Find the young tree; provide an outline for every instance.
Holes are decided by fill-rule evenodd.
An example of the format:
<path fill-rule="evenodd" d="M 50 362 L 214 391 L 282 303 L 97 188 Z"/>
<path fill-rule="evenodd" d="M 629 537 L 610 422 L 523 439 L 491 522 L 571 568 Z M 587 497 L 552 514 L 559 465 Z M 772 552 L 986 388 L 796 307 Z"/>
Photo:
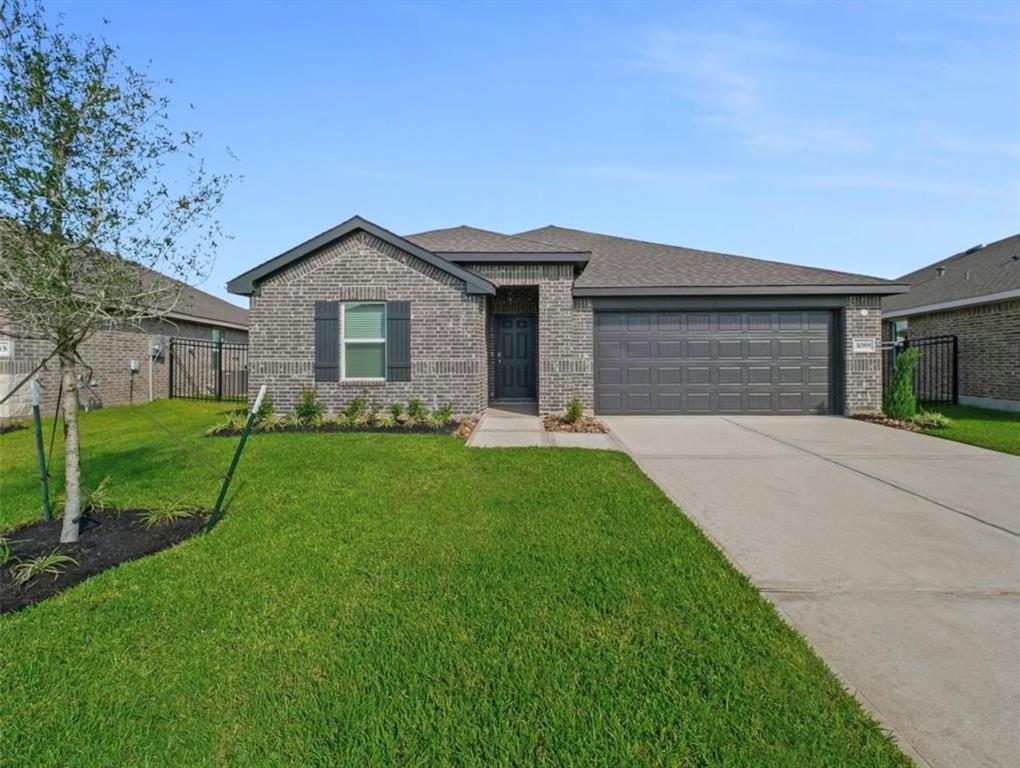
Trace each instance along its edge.
<path fill-rule="evenodd" d="M 171 128 L 168 98 L 156 92 L 156 82 L 121 60 L 118 50 L 100 39 L 65 33 L 59 24 L 50 27 L 40 4 L 29 6 L 19 0 L 0 0 L 0 330 L 12 336 L 49 341 L 60 370 L 65 446 L 65 503 L 61 542 L 77 540 L 81 501 L 77 370 L 79 345 L 99 329 L 137 325 L 172 311 L 185 282 L 194 282 L 209 266 L 221 233 L 214 214 L 230 177 L 209 172 L 194 150 L 199 134 Z"/>

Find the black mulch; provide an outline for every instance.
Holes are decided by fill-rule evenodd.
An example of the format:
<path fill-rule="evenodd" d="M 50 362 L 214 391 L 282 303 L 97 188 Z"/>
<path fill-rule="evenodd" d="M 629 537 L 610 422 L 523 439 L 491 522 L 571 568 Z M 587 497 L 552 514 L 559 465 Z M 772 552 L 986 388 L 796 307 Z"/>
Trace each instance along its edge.
<path fill-rule="evenodd" d="M 373 433 L 396 434 L 456 434 L 462 424 L 458 421 L 453 420 L 441 428 L 425 424 L 411 424 L 387 426 L 379 426 L 367 424 L 359 425 L 347 425 L 328 422 L 318 425 L 285 424 L 268 427 L 255 426 L 253 434 L 289 433 L 298 432 L 333 433 Z M 205 435 L 215 437 L 224 437 L 239 436 L 244 429 L 230 426 L 223 426 L 209 431 Z"/>
<path fill-rule="evenodd" d="M 38 521 L 5 534 L 12 556 L 0 568 L 0 613 L 9 613 L 41 601 L 116 565 L 168 548 L 200 532 L 208 519 L 203 515 L 177 519 L 146 527 L 142 515 L 144 510 L 89 510 L 81 525 L 78 542 L 74 544 L 59 544 L 62 521 L 58 518 L 49 522 Z M 26 560 L 55 551 L 73 558 L 77 563 L 65 562 L 59 575 L 41 574 L 24 585 L 16 584 L 10 570 L 20 560 Z"/>

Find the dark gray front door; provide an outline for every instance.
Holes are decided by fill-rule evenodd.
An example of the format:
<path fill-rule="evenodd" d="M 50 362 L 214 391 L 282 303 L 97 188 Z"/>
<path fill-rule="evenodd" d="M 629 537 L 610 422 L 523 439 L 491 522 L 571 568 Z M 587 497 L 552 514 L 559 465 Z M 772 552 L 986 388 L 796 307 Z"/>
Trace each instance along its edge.
<path fill-rule="evenodd" d="M 785 413 L 794 414 L 823 414 L 831 412 L 832 354 L 832 313 L 827 311 L 743 311 L 665 312 L 597 312 L 595 318 L 595 412 L 606 414 Z"/>
<path fill-rule="evenodd" d="M 496 386 L 494 391 L 498 399 L 519 399 L 534 398 L 536 393 L 535 360 L 535 318 L 529 315 L 497 315 L 494 317 L 496 358 L 495 365 Z"/>

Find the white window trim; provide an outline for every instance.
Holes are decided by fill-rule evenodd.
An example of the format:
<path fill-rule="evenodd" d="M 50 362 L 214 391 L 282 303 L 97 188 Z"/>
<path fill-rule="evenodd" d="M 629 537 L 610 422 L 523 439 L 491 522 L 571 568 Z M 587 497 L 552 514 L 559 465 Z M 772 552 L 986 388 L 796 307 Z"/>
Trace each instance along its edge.
<path fill-rule="evenodd" d="M 385 333 L 388 319 L 386 303 L 377 301 L 354 301 L 340 303 L 340 357 L 341 381 L 351 383 L 377 383 L 386 381 L 387 339 Z M 381 338 L 365 339 L 353 339 L 349 341 L 346 338 L 346 307 L 359 305 L 381 305 L 383 309 L 383 326 L 384 334 Z M 348 343 L 353 344 L 383 344 L 383 375 L 379 377 L 363 377 L 349 378 L 346 374 L 346 348 Z"/>

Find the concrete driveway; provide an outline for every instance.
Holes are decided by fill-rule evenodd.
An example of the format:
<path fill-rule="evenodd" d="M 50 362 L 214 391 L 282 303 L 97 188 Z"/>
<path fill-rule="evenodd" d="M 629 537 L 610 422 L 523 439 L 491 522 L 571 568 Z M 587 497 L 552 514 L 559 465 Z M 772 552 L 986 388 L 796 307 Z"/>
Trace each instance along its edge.
<path fill-rule="evenodd" d="M 1020 766 L 1020 458 L 853 420 L 830 417 L 718 417 L 604 417 L 612 432 L 651 477 L 692 517 L 805 637 L 919 764 L 934 766 Z"/>

